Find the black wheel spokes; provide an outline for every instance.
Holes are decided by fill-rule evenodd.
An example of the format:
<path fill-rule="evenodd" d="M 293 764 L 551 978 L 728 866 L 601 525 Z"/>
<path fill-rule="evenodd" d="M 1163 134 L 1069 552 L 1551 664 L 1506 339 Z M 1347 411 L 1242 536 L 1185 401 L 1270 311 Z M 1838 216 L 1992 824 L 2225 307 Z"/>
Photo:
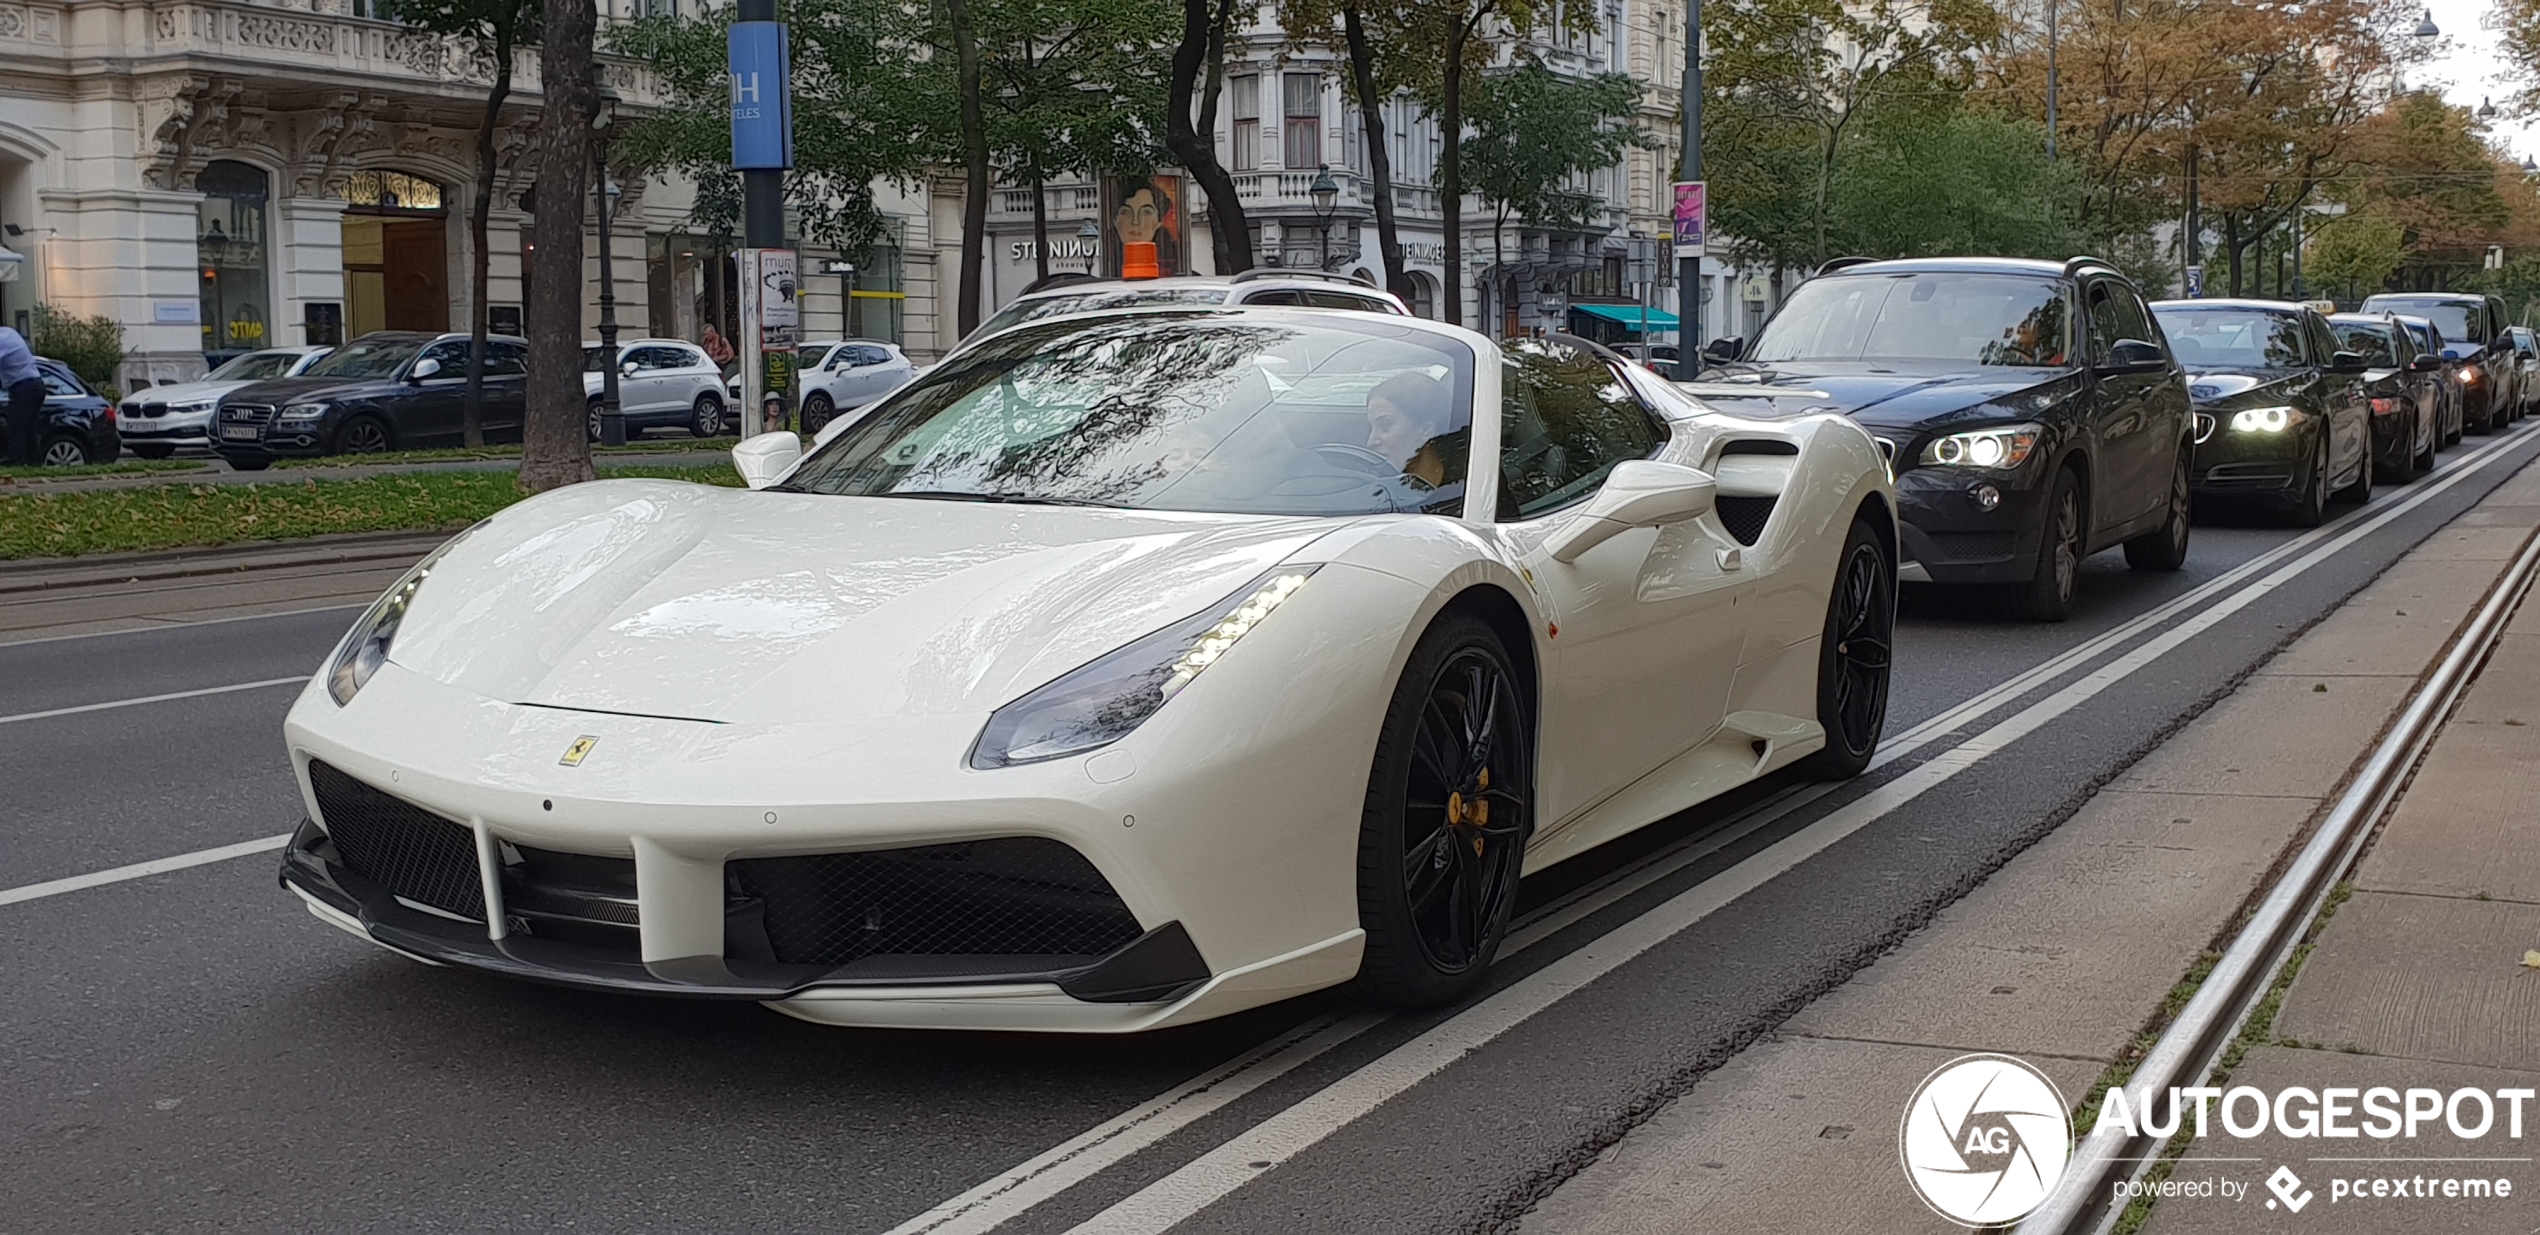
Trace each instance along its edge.
<path fill-rule="evenodd" d="M 1847 568 L 1837 624 L 1835 719 L 1843 731 L 1840 736 L 1850 751 L 1863 751 L 1871 744 L 1884 711 L 1892 652 L 1892 605 L 1884 603 L 1885 588 L 1876 551 L 1864 547 L 1855 554 Z"/>
<path fill-rule="evenodd" d="M 1515 694 L 1496 663 L 1470 652 L 1449 662 L 1433 685 L 1412 738 L 1411 783 L 1405 797 L 1403 886 L 1413 925 L 1430 960 L 1443 970 L 1459 971 L 1480 961 L 1493 927 L 1514 890 L 1513 864 L 1521 858 L 1529 807 L 1527 759 L 1514 735 Z"/>

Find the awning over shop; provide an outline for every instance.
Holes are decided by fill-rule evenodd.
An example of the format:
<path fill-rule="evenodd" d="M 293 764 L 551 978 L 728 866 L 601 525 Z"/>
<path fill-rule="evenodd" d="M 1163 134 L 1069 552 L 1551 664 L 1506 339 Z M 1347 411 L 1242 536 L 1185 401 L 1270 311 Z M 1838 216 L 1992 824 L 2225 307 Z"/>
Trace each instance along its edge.
<path fill-rule="evenodd" d="M 1576 311 L 1616 323 L 1630 329 L 1668 331 L 1679 330 L 1679 321 L 1676 315 L 1663 310 L 1648 309 L 1635 305 L 1622 305 L 1583 303 L 1570 306 Z"/>

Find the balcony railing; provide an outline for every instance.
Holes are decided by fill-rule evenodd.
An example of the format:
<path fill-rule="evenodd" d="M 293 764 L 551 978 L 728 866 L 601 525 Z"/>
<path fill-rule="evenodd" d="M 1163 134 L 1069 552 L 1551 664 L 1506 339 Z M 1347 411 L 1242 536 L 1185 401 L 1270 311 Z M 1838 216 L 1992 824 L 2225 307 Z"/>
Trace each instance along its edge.
<path fill-rule="evenodd" d="M 128 26 L 100 23 L 92 29 L 115 46 L 88 46 L 65 39 L 60 46 L 66 62 L 103 56 L 114 60 L 189 57 L 218 61 L 227 71 L 265 71 L 305 83 L 335 75 L 364 78 L 364 88 L 424 88 L 436 93 L 470 91 L 491 84 L 494 66 L 459 41 L 383 21 L 349 15 L 349 0 L 163 0 L 150 6 L 138 45 L 126 45 Z M 600 75 L 627 103 L 641 107 L 662 103 L 659 84 L 647 67 L 626 59 L 603 56 Z M 513 89 L 533 101 L 541 90 L 538 53 L 532 48 L 516 52 Z M 85 31 L 76 25 L 65 32 L 75 36 Z"/>

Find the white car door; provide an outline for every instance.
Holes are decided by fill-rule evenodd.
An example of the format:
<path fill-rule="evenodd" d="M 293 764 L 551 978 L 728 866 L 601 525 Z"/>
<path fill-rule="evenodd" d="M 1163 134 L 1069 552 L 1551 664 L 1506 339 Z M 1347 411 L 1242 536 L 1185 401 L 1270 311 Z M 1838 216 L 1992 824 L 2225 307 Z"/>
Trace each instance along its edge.
<path fill-rule="evenodd" d="M 1607 362 L 1581 350 L 1512 341 L 1503 373 L 1499 520 L 1532 583 L 1552 633 L 1540 732 L 1539 830 L 1553 829 L 1711 737 L 1720 726 L 1744 646 L 1742 603 L 1750 591 L 1732 542 L 1703 519 L 1621 532 L 1567 563 L 1555 560 L 1546 545 L 1621 461 L 1652 457 L 1670 433 Z"/>

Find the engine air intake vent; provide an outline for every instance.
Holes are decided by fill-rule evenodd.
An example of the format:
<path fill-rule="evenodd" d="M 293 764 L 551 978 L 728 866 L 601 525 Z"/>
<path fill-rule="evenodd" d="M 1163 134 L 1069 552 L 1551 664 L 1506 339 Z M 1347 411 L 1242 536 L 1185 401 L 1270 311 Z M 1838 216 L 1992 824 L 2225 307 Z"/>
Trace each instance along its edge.
<path fill-rule="evenodd" d="M 1795 443 L 1776 439 L 1732 439 L 1722 444 L 1719 452 L 1721 456 L 1744 455 L 1785 456 L 1796 456 L 1800 451 Z"/>
<path fill-rule="evenodd" d="M 485 905 L 474 834 L 466 827 L 387 794 L 323 762 L 312 759 L 308 770 L 323 826 L 351 872 L 379 884 L 397 896 L 475 921 L 484 921 Z"/>
<path fill-rule="evenodd" d="M 1758 542 L 1778 501 L 1777 497 L 1766 497 L 1721 495 L 1715 498 L 1715 507 L 1723 524 L 1731 535 L 1742 544 L 1752 546 Z"/>
<path fill-rule="evenodd" d="M 1043 838 L 1000 839 L 879 851 L 733 860 L 725 864 L 732 901 L 727 916 L 727 954 L 736 955 L 733 924 L 757 916 L 763 923 L 770 959 L 791 964 L 841 965 L 878 956 L 1004 956 L 1037 958 L 1043 968 L 1068 958 L 1095 959 L 1138 939 L 1142 932 L 1135 918 L 1093 865 L 1065 843 Z"/>

